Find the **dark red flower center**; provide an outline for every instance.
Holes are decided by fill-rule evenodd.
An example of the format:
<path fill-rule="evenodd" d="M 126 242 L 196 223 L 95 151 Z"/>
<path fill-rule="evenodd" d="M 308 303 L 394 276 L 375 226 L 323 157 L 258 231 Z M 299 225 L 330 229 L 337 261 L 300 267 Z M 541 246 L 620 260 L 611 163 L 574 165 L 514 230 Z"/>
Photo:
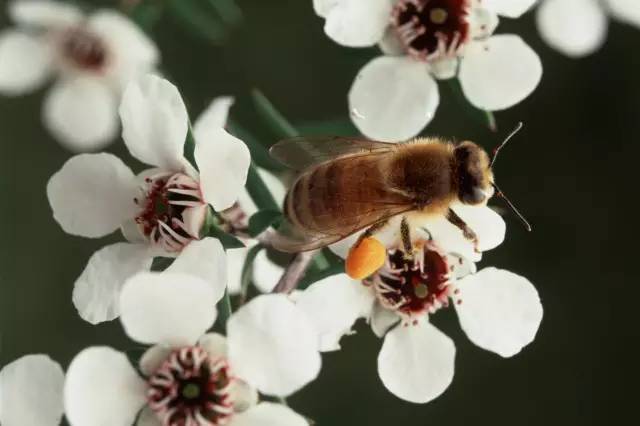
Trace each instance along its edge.
<path fill-rule="evenodd" d="M 441 308 L 449 305 L 449 299 L 458 291 L 451 285 L 450 275 L 457 265 L 450 265 L 446 255 L 442 253 L 427 243 L 424 247 L 417 250 L 412 256 L 407 256 L 403 250 L 393 250 L 389 251 L 387 263 L 370 281 L 376 292 L 378 299 L 383 306 L 407 316 L 423 313 L 432 313 Z"/>
<path fill-rule="evenodd" d="M 197 346 L 178 349 L 171 353 L 163 364 L 148 380 L 147 398 L 150 408 L 154 410 L 164 426 L 215 425 L 224 425 L 233 414 L 233 406 L 229 392 L 232 380 L 226 360 L 222 358 L 212 359 L 206 351 Z"/>
<path fill-rule="evenodd" d="M 192 240 L 198 237 L 189 221 L 194 219 L 184 214 L 188 208 L 202 206 L 203 202 L 198 182 L 189 176 L 181 173 L 174 174 L 161 174 L 146 178 L 143 193 L 143 197 L 134 199 L 135 203 L 142 208 L 135 220 L 141 232 L 153 244 L 159 245 L 168 252 L 178 252 Z"/>
<path fill-rule="evenodd" d="M 469 36 L 468 14 L 469 10 L 469 0 L 400 0 L 393 9 L 391 21 L 396 30 L 399 37 L 410 55 L 424 61 L 434 60 L 443 57 L 455 55 L 461 45 L 465 43 Z"/>
<path fill-rule="evenodd" d="M 62 48 L 64 57 L 72 64 L 77 67 L 84 70 L 96 72 L 102 70 L 107 62 L 108 56 L 107 48 L 102 39 L 84 28 L 80 27 L 69 30 L 65 32 L 62 38 Z"/>

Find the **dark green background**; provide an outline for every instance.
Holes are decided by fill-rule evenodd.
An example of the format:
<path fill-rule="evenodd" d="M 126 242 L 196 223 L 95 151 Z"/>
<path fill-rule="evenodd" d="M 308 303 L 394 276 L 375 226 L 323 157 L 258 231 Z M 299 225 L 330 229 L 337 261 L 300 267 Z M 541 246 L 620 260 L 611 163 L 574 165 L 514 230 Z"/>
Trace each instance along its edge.
<path fill-rule="evenodd" d="M 458 350 L 455 379 L 447 392 L 431 404 L 413 405 L 399 400 L 386 391 L 377 375 L 376 358 L 381 342 L 362 324 L 357 336 L 344 339 L 344 351 L 325 356 L 322 376 L 289 401 L 295 409 L 325 425 L 537 425 L 595 425 L 632 422 L 638 382 L 634 379 L 638 331 L 638 311 L 636 181 L 640 111 L 640 31 L 613 23 L 606 46 L 594 56 L 580 60 L 567 59 L 546 47 L 536 33 L 532 13 L 518 21 L 503 20 L 498 32 L 518 32 L 541 54 L 545 72 L 539 89 L 522 104 L 498 115 L 499 132 L 495 135 L 469 117 L 443 88 L 443 101 L 427 133 L 476 141 L 490 149 L 520 120 L 526 127 L 500 158 L 495 171 L 502 187 L 534 224 L 534 232 L 528 235 L 511 215 L 507 216 L 509 230 L 505 243 L 484 258 L 483 264 L 511 269 L 529 278 L 537 287 L 546 311 L 537 339 L 518 356 L 506 360 L 473 346 L 459 330 L 453 311 L 440 311 L 433 320 L 455 339 Z M 2 347 L 0 357 L 2 365 L 26 353 L 45 352 L 65 365 L 78 350 L 93 344 L 108 344 L 125 350 L 130 345 L 117 321 L 95 327 L 81 321 L 71 303 L 72 286 L 92 252 L 120 236 L 91 241 L 64 234 L 54 221 L 44 192 L 47 179 L 71 156 L 50 138 L 39 122 L 43 90 L 24 98 L 0 98 L 0 182 L 2 195 L 0 217 Z M 259 87 L 295 123 L 346 118 L 346 93 L 358 69 L 375 54 L 375 50 L 351 50 L 332 43 L 322 32 L 323 21 L 314 15 L 310 0 L 241 0 L 247 23 L 225 48 L 215 47 L 184 32 L 174 19 L 166 17 L 153 30 L 163 53 L 163 67 L 180 88 L 194 117 L 213 96 L 234 93 L 242 99 L 250 87 Z M 130 160 L 119 141 L 110 150 Z M 3 0 L 0 26 L 8 25 Z"/>

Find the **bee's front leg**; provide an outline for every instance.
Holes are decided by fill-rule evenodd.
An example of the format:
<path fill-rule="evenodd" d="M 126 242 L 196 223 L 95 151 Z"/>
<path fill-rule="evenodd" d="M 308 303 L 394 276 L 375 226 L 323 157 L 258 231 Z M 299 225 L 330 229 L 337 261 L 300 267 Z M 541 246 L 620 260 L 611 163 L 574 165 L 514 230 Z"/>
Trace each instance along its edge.
<path fill-rule="evenodd" d="M 465 221 L 456 214 L 452 209 L 449 209 L 446 216 L 447 220 L 457 227 L 462 230 L 464 237 L 472 242 L 474 246 L 475 251 L 479 253 L 478 244 L 478 239 L 476 233 L 468 226 Z"/>
<path fill-rule="evenodd" d="M 403 246 L 404 255 L 405 259 L 409 260 L 413 260 L 414 253 L 409 224 L 408 223 L 407 219 L 403 216 L 401 223 L 401 238 Z"/>

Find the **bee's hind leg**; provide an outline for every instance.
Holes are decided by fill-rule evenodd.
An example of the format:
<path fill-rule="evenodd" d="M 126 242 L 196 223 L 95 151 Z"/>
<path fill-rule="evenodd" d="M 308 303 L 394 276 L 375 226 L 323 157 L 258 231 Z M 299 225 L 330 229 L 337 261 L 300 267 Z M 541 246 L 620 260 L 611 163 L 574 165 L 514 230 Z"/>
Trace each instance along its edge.
<path fill-rule="evenodd" d="M 390 219 L 384 219 L 377 222 L 372 225 L 363 232 L 359 237 L 354 245 L 355 248 L 357 246 L 366 238 L 372 237 L 373 235 L 381 230 L 388 225 Z"/>
<path fill-rule="evenodd" d="M 462 230 L 464 237 L 472 242 L 474 246 L 475 252 L 480 252 L 478 248 L 478 239 L 476 234 L 467 224 L 463 219 L 459 217 L 457 213 L 451 209 L 449 209 L 446 216 L 447 220 L 457 227 Z"/>

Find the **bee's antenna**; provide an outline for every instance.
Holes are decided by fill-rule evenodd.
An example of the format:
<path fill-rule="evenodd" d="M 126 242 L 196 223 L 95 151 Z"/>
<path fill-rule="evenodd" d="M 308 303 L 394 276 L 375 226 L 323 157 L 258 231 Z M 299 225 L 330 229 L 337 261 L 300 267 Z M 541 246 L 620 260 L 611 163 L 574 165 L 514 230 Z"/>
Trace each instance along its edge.
<path fill-rule="evenodd" d="M 490 165 L 492 168 L 500 151 L 522 128 L 524 123 L 520 122 L 519 122 L 516 127 L 505 139 L 499 146 L 494 149 L 492 159 Z"/>
<path fill-rule="evenodd" d="M 530 224 L 527 220 L 519 211 L 513 204 L 499 188 L 494 182 L 491 183 L 495 190 L 495 195 L 503 199 L 505 202 L 521 221 L 525 227 L 528 232 L 532 231 L 532 228 Z"/>

